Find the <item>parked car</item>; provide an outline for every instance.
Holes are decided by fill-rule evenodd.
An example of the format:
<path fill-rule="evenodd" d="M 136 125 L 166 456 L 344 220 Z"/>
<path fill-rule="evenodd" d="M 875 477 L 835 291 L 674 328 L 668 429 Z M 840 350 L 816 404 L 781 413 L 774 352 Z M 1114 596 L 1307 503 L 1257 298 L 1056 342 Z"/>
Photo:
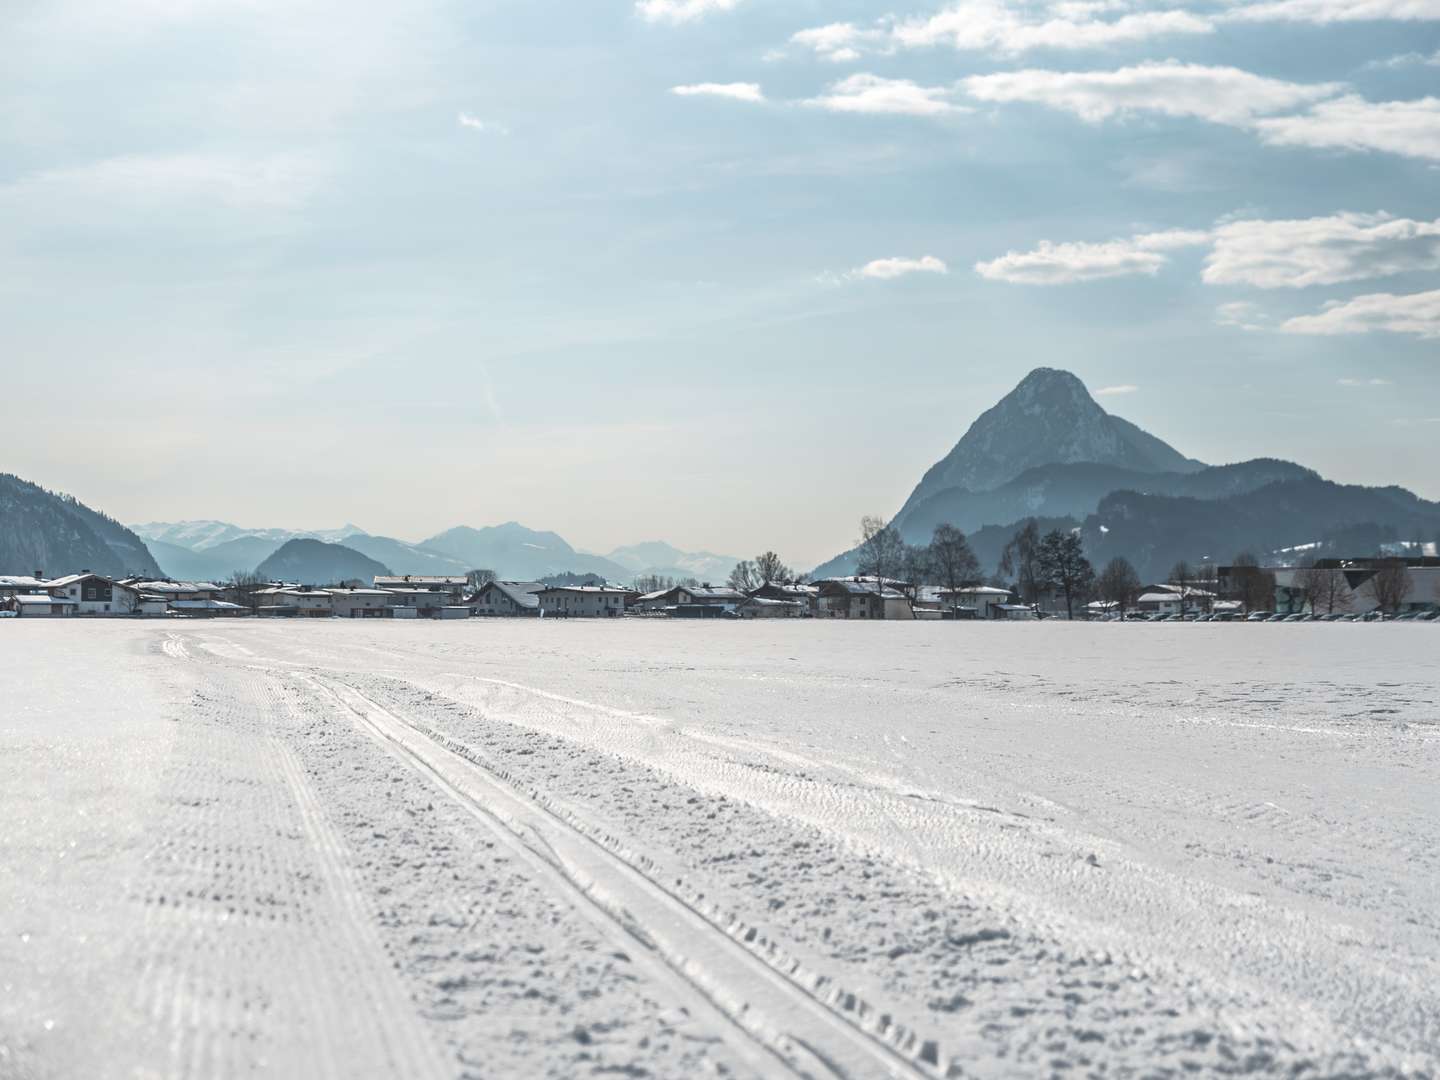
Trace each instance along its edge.
<path fill-rule="evenodd" d="M 1273 613 L 1269 612 L 1256 611 L 1251 613 L 1247 616 L 1245 621 L 1250 622 L 1264 622 L 1273 617 Z"/>

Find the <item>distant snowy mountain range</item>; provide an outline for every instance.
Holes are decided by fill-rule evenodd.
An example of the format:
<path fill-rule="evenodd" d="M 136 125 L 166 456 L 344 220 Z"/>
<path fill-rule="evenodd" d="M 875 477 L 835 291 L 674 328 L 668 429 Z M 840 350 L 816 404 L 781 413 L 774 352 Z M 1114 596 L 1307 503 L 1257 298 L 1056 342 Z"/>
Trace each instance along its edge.
<path fill-rule="evenodd" d="M 1176 560 L 1225 562 L 1241 549 L 1284 560 L 1300 549 L 1319 555 L 1366 555 L 1407 543 L 1406 550 L 1424 551 L 1440 537 L 1440 506 L 1399 487 L 1340 486 L 1293 462 L 1265 458 L 1214 467 L 1188 457 L 1154 436 L 1101 408 L 1076 375 L 1039 367 L 975 421 L 951 450 L 924 474 L 891 522 L 909 544 L 924 545 L 941 522 L 964 529 L 987 573 L 1020 523 L 1033 518 L 1043 529 L 1079 530 L 1092 562 L 1124 554 L 1146 579 L 1162 577 Z M 164 573 L 182 579 L 219 579 L 263 565 L 284 544 L 299 541 L 338 545 L 356 555 L 353 566 L 378 565 L 400 574 L 461 574 L 484 567 L 510 579 L 531 580 L 572 571 L 625 583 L 643 575 L 721 582 L 738 559 L 709 551 L 687 552 L 659 540 L 625 546 L 602 555 L 578 550 L 554 532 L 533 530 L 515 522 L 477 528 L 461 525 L 415 543 L 369 533 L 353 524 L 330 530 L 247 528 L 216 520 L 145 523 L 132 530 L 72 500 L 14 477 L 0 476 L 0 574 L 89 569 L 111 573 Z M 852 548 L 812 571 L 815 577 L 854 573 L 857 553 Z"/>
<path fill-rule="evenodd" d="M 492 569 L 505 578 L 528 580 L 566 572 L 593 573 L 613 581 L 628 581 L 643 575 L 723 581 L 738 559 L 708 552 L 686 552 L 658 540 L 620 548 L 605 556 L 577 550 L 555 532 L 533 530 L 514 522 L 480 528 L 459 526 L 417 543 L 371 534 L 353 524 L 331 530 L 251 529 L 220 521 L 196 520 L 176 522 L 152 522 L 134 526 L 134 532 L 144 538 L 158 562 L 173 576 L 185 578 L 227 578 L 236 571 L 254 569 L 290 540 L 316 540 L 339 544 L 373 560 L 397 574 L 463 574 L 473 569 Z"/>

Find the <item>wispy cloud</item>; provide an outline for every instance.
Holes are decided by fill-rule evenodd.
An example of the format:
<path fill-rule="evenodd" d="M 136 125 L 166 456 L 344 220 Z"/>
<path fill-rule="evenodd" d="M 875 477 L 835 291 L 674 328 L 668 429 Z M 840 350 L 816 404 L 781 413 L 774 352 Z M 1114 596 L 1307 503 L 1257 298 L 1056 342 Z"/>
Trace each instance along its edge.
<path fill-rule="evenodd" d="M 885 78 L 867 73 L 858 73 L 831 85 L 822 96 L 808 100 L 804 104 L 836 112 L 922 116 L 939 116 L 971 111 L 951 101 L 952 91 L 944 87 L 924 87 L 910 80 Z"/>
<path fill-rule="evenodd" d="M 636 0 L 635 11 L 642 19 L 652 22 L 665 22 L 675 24 L 689 22 L 713 13 L 732 10 L 739 5 L 740 0 Z"/>
<path fill-rule="evenodd" d="M 1140 113 L 1198 118 L 1231 126 L 1249 126 L 1260 116 L 1286 111 L 1337 94 L 1343 87 L 1336 83 L 1301 84 L 1257 75 L 1235 68 L 1171 62 L 1148 62 L 1112 71 L 1067 72 L 1031 69 L 968 77 L 961 82 L 967 94 L 978 100 L 1001 103 L 1019 102 L 1036 104 L 1073 113 L 1089 123 Z"/>
<path fill-rule="evenodd" d="M 1427 339 L 1440 338 L 1440 289 L 1411 294 L 1380 293 L 1363 295 L 1346 301 L 1332 301 L 1316 314 L 1291 318 L 1281 325 L 1281 331 L 1298 334 L 1337 335 L 1359 334 L 1377 331 L 1411 334 Z"/>
<path fill-rule="evenodd" d="M 974 268 L 983 278 L 1015 284 L 1054 285 L 1100 280 L 1133 275 L 1154 275 L 1168 262 L 1167 251 L 1208 244 L 1211 236 L 1207 231 L 1187 230 L 1168 230 L 1096 243 L 1054 243 L 1042 240 L 1034 250 L 1022 252 L 1012 251 L 992 260 L 977 262 Z"/>
<path fill-rule="evenodd" d="M 1440 270 L 1440 219 L 1426 222 L 1399 218 L 1383 213 L 1343 213 L 1306 219 L 1223 219 L 1211 230 L 1175 229 L 1097 243 L 1042 241 L 1033 251 L 1012 251 L 999 258 L 977 263 L 975 269 L 986 278 L 1024 284 L 1060 284 L 1157 272 L 1168 262 L 1165 252 L 1179 248 L 1209 246 L 1201 279 L 1209 285 L 1246 285 L 1259 288 L 1301 288 L 1377 278 L 1412 271 Z M 1224 321 L 1227 326 L 1253 321 L 1248 315 Z"/>
<path fill-rule="evenodd" d="M 1033 49 L 1080 50 L 1136 42 L 1160 36 L 1208 34 L 1214 31 L 1209 18 L 1182 10 L 1127 12 L 1112 16 L 1113 5 L 1101 3 L 1059 3 L 1037 10 L 995 0 L 964 0 L 931 15 L 901 19 L 887 17 L 867 27 L 848 22 L 827 24 L 792 34 L 791 44 L 809 50 L 824 59 L 839 62 L 857 59 L 864 54 L 892 54 L 900 50 L 940 47 L 1013 56 Z"/>
<path fill-rule="evenodd" d="M 1140 386 L 1132 384 L 1121 384 L 1099 388 L 1092 392 L 1096 396 L 1116 396 L 1132 394 L 1139 391 Z"/>
<path fill-rule="evenodd" d="M 1224 21 L 1245 22 L 1266 22 L 1283 21 L 1319 24 L 1370 21 L 1427 21 L 1440 20 L 1440 4 L 1433 0 L 1269 0 L 1265 2 L 1238 5 L 1222 15 Z"/>
<path fill-rule="evenodd" d="M 932 255 L 925 255 L 918 257 L 892 257 L 873 260 L 863 266 L 849 272 L 846 276 L 850 278 L 862 278 L 888 280 L 916 273 L 948 274 L 948 267 L 944 261 Z"/>
<path fill-rule="evenodd" d="M 1339 386 L 1352 388 L 1392 386 L 1392 381 L 1384 378 L 1363 378 L 1343 377 L 1336 380 Z"/>
<path fill-rule="evenodd" d="M 761 86 L 756 83 L 738 82 L 736 83 L 703 83 L 671 87 L 670 93 L 681 96 L 713 96 L 753 103 L 763 103 L 765 99 Z"/>
<path fill-rule="evenodd" d="M 492 121 L 488 121 L 465 112 L 460 112 L 456 122 L 462 127 L 486 133 L 501 135 L 509 135 L 510 131 L 506 126 Z"/>
<path fill-rule="evenodd" d="M 1440 98 L 1428 97 L 1406 101 L 1370 102 L 1356 95 L 1346 95 L 1333 100 L 1319 102 L 1303 114 L 1256 119 L 1254 126 L 1264 141 L 1271 144 L 1366 151 L 1379 151 L 1423 159 L 1440 160 Z"/>
<path fill-rule="evenodd" d="M 1440 269 L 1440 219 L 1425 221 L 1395 218 L 1385 213 L 1344 213 L 1296 220 L 1245 219 L 1221 224 L 1214 230 L 1214 249 L 1207 258 L 1202 277 L 1207 284 L 1243 284 L 1262 288 L 1299 287 L 1334 284 L 1392 275 L 1403 272 Z"/>
<path fill-rule="evenodd" d="M 1270 329 L 1270 318 L 1256 303 L 1248 301 L 1234 301 L 1222 304 L 1217 307 L 1215 315 L 1215 323 L 1220 326 L 1230 327 L 1248 331 L 1258 331 Z"/>

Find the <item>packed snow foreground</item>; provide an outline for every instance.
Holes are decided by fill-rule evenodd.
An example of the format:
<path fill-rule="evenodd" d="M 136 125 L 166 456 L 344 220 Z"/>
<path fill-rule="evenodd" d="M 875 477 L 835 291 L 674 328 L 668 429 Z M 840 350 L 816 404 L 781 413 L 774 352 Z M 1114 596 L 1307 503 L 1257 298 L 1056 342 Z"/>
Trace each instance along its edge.
<path fill-rule="evenodd" d="M 1440 634 L 1401 623 L 1358 636 L 1332 624 L 1272 627 L 1087 625 L 608 623 L 477 620 L 463 623 L 12 623 L 0 632 L 6 674 L 0 731 L 0 1077 L 498 1077 L 647 1076 L 1434 1075 L 1440 1055 Z"/>

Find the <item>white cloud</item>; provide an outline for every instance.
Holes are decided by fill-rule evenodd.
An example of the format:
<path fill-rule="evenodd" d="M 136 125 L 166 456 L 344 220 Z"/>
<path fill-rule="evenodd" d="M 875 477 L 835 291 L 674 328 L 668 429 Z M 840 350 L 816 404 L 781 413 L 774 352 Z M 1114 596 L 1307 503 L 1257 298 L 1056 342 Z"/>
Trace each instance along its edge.
<path fill-rule="evenodd" d="M 636 0 L 635 11 L 641 18 L 651 22 L 665 22 L 676 24 L 696 20 L 714 12 L 720 12 L 732 10 L 739 5 L 740 0 Z"/>
<path fill-rule="evenodd" d="M 1413 271 L 1440 269 L 1440 220 L 1422 221 L 1394 218 L 1384 213 L 1339 213 L 1331 216 L 1292 220 L 1237 220 L 1216 227 L 1214 249 L 1207 258 L 1202 279 L 1208 284 L 1243 284 L 1261 288 L 1300 287 L 1341 283 Z"/>
<path fill-rule="evenodd" d="M 945 46 L 959 50 L 1015 55 L 1035 48 L 1069 50 L 1096 48 L 1176 34 L 1206 34 L 1214 31 L 1209 17 L 1182 10 L 1126 12 L 1113 18 L 1103 17 L 1124 6 L 1107 3 L 1054 3 L 1038 13 L 1002 0 L 962 0 L 933 15 L 900 20 L 891 16 L 866 29 L 851 23 L 835 23 L 801 31 L 791 37 L 791 43 L 810 49 L 825 60 L 840 61 L 857 59 L 862 52 L 888 54 L 901 50 Z"/>
<path fill-rule="evenodd" d="M 1258 305 L 1248 301 L 1235 301 L 1219 305 L 1216 310 L 1215 321 L 1217 325 L 1236 328 L 1248 331 L 1256 331 L 1268 329 L 1269 317 Z"/>
<path fill-rule="evenodd" d="M 1073 5 L 1048 10 L 1038 17 L 1001 0 L 966 0 L 929 17 L 902 21 L 892 26 L 888 38 L 893 47 L 910 48 L 948 45 L 958 50 L 994 52 L 1011 55 L 1034 49 L 1082 49 L 1136 42 L 1163 35 L 1211 33 L 1214 26 L 1208 18 L 1183 10 L 1127 12 L 1114 19 L 1095 18 L 1099 5 Z"/>
<path fill-rule="evenodd" d="M 1337 385 L 1352 388 L 1389 386 L 1394 384 L 1390 380 L 1382 378 L 1361 378 L 1344 377 L 1337 379 Z"/>
<path fill-rule="evenodd" d="M 836 112 L 935 116 L 970 111 L 949 100 L 950 89 L 942 87 L 923 87 L 906 79 L 889 79 L 866 73 L 858 73 L 831 85 L 823 96 L 808 100 L 805 104 Z"/>
<path fill-rule="evenodd" d="M 861 30 L 852 23 L 833 23 L 800 31 L 791 36 L 791 43 L 811 50 L 824 59 L 836 62 L 844 62 L 856 59 L 861 55 L 858 46 L 863 42 L 874 40 L 875 32 Z"/>
<path fill-rule="evenodd" d="M 1092 392 L 1094 396 L 1114 396 L 1131 394 L 1139 391 L 1140 387 L 1133 384 L 1122 384 L 1104 387 L 1097 389 Z"/>
<path fill-rule="evenodd" d="M 761 103 L 765 101 L 761 86 L 755 83 L 702 83 L 697 84 L 671 87 L 670 93 L 681 96 L 714 96 L 754 103 Z"/>
<path fill-rule="evenodd" d="M 1316 314 L 1290 318 L 1280 328 L 1286 333 L 1328 335 L 1356 334 L 1377 331 L 1412 334 L 1424 338 L 1440 338 L 1440 289 L 1411 294 L 1380 293 L 1363 295 L 1349 300 L 1331 302 Z"/>
<path fill-rule="evenodd" d="M 1429 66 L 1440 66 L 1440 49 L 1429 55 L 1417 52 L 1410 52 L 1368 62 L 1363 67 L 1368 70 L 1385 69 L 1399 69 L 1418 65 Z"/>
<path fill-rule="evenodd" d="M 1356 150 L 1377 150 L 1411 157 L 1440 160 L 1440 98 L 1428 97 L 1407 101 L 1369 102 L 1356 95 L 1347 95 L 1334 100 L 1320 102 L 1303 114 L 1257 119 L 1254 125 L 1264 141 L 1273 144 Z"/>
<path fill-rule="evenodd" d="M 1236 7 L 1220 16 L 1227 21 L 1287 21 L 1323 24 L 1366 21 L 1421 21 L 1440 20 L 1440 0 L 1269 0 Z"/>
<path fill-rule="evenodd" d="M 1047 285 L 1067 284 L 1143 274 L 1155 275 L 1168 261 L 1165 251 L 1208 244 L 1210 237 L 1208 232 L 1191 230 L 1169 230 L 1098 243 L 1054 243 L 1042 240 L 1034 251 L 1010 252 L 993 260 L 977 262 L 974 268 L 984 278 L 1016 284 Z"/>
<path fill-rule="evenodd" d="M 474 116 L 464 112 L 458 114 L 457 122 L 460 126 L 482 132 L 503 135 L 510 135 L 509 129 L 503 125 Z"/>
<path fill-rule="evenodd" d="M 851 278 L 863 278 L 889 280 L 915 273 L 927 273 L 948 274 L 948 267 L 944 261 L 932 255 L 925 255 L 918 258 L 908 257 L 893 257 L 874 260 L 846 275 Z"/>
<path fill-rule="evenodd" d="M 1032 69 L 969 77 L 961 81 L 965 91 L 976 99 L 993 102 L 1027 102 L 1067 111 L 1091 122 L 1142 112 L 1195 117 L 1221 124 L 1250 127 L 1258 117 L 1287 110 L 1338 94 L 1341 84 L 1300 84 L 1257 75 L 1236 68 L 1185 64 L 1172 60 L 1144 63 L 1112 71 L 1066 72 Z"/>

